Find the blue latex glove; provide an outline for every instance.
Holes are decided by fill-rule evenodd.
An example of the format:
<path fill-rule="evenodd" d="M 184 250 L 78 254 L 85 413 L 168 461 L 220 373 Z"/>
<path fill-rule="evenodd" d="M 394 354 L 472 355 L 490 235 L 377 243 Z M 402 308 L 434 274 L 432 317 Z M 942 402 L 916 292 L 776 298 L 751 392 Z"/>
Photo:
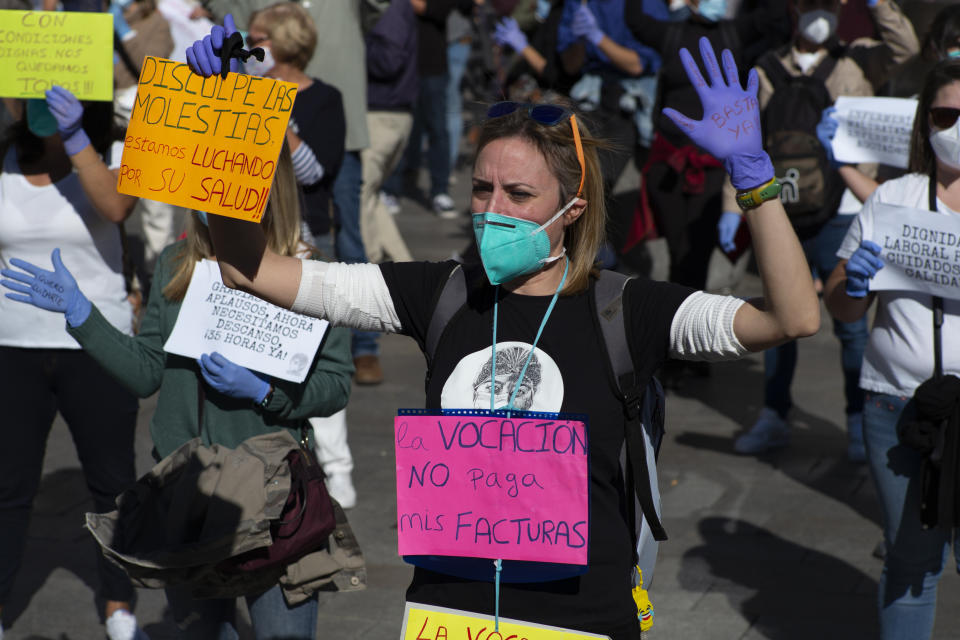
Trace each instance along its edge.
<path fill-rule="evenodd" d="M 519 53 L 529 44 L 526 36 L 520 29 L 517 23 L 513 18 L 508 17 L 503 19 L 496 25 L 493 37 L 496 43 L 501 47 L 505 45 L 509 46 L 515 51 Z"/>
<path fill-rule="evenodd" d="M 227 14 L 224 19 L 224 26 L 214 25 L 209 35 L 200 40 L 195 41 L 193 45 L 186 50 L 187 63 L 195 73 L 207 77 L 221 73 L 222 69 L 220 55 L 225 40 L 232 34 L 238 31 L 233 18 L 231 14 Z M 230 72 L 240 72 L 240 61 L 234 58 L 230 58 Z"/>
<path fill-rule="evenodd" d="M 728 211 L 724 211 L 721 216 L 717 225 L 719 245 L 724 252 L 730 253 L 734 251 L 736 247 L 734 240 L 742 220 L 742 215 L 738 213 Z"/>
<path fill-rule="evenodd" d="M 867 0 L 866 4 L 867 4 L 868 7 L 873 8 L 877 6 L 879 2 L 879 0 Z"/>
<path fill-rule="evenodd" d="M 846 285 L 845 290 L 848 296 L 856 298 L 864 298 L 869 291 L 869 282 L 884 265 L 883 261 L 879 256 L 881 252 L 881 247 L 872 241 L 864 240 L 848 261 L 846 265 Z"/>
<path fill-rule="evenodd" d="M 821 121 L 818 124 L 816 130 L 817 137 L 825 150 L 831 167 L 838 168 L 845 165 L 837 161 L 834 155 L 832 144 L 840 123 L 832 116 L 837 111 L 833 105 L 823 110 Z"/>
<path fill-rule="evenodd" d="M 270 389 L 270 384 L 257 373 L 236 364 L 216 352 L 209 354 L 203 354 L 197 360 L 204 380 L 214 389 L 228 396 L 239 399 L 247 399 L 258 404 L 263 401 Z"/>
<path fill-rule="evenodd" d="M 68 90 L 59 86 L 54 86 L 45 92 L 48 109 L 57 121 L 58 129 L 66 151 L 68 155 L 75 155 L 91 143 L 82 127 L 83 107 L 79 100 Z"/>
<path fill-rule="evenodd" d="M 758 78 L 755 68 L 750 70 L 746 91 L 741 87 L 735 62 L 729 50 L 723 50 L 722 57 L 727 80 L 723 77 L 710 41 L 704 36 L 700 41 L 700 53 L 712 84 L 707 84 L 688 50 L 684 47 L 680 51 L 680 56 L 688 76 L 702 102 L 704 117 L 699 121 L 694 121 L 671 108 L 666 108 L 662 111 L 699 146 L 723 162 L 734 186 L 739 190 L 753 189 L 774 178 L 774 169 L 768 155 L 763 149 L 759 105 L 757 100 Z"/>
<path fill-rule="evenodd" d="M 131 38 L 136 34 L 125 20 L 124 13 L 125 6 L 130 3 L 115 2 L 110 2 L 109 13 L 113 15 L 113 24 L 115 33 L 123 40 Z"/>
<path fill-rule="evenodd" d="M 575 36 L 584 38 L 596 46 L 604 38 L 604 33 L 600 28 L 594 15 L 585 4 L 581 4 L 576 10 L 574 16 L 571 26 L 572 32 Z"/>
<path fill-rule="evenodd" d="M 54 271 L 48 271 L 25 261 L 14 258 L 10 259 L 10 264 L 22 270 L 4 269 L 0 270 L 0 275 L 12 280 L 0 280 L 0 284 L 16 293 L 5 293 L 7 298 L 32 305 L 44 309 L 65 314 L 66 321 L 72 328 L 83 324 L 90 314 L 92 305 L 80 290 L 75 279 L 62 263 L 59 248 L 53 250 L 51 257 Z"/>

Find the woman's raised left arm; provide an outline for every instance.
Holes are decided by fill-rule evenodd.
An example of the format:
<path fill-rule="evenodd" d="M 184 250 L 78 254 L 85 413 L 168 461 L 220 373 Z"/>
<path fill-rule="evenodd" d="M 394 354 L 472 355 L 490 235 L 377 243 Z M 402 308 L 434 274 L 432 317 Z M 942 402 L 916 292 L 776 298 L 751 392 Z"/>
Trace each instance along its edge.
<path fill-rule="evenodd" d="M 774 197 L 744 211 L 750 229 L 764 295 L 741 306 L 734 319 L 734 332 L 741 345 L 752 351 L 759 351 L 796 338 L 812 335 L 819 329 L 820 311 L 809 268 L 800 244 L 778 197 Z M 757 98 L 758 78 L 755 70 L 751 70 L 746 91 L 741 87 L 737 69 L 731 52 L 723 51 L 723 72 L 708 39 L 701 38 L 700 53 L 709 77 L 709 83 L 703 78 L 690 52 L 682 48 L 680 55 L 688 75 L 703 104 L 704 119 L 696 122 L 672 109 L 664 109 L 664 114 L 671 118 L 694 142 L 722 161 L 738 191 L 748 191 L 765 186 L 775 178 L 773 165 L 763 148 L 759 104 Z"/>

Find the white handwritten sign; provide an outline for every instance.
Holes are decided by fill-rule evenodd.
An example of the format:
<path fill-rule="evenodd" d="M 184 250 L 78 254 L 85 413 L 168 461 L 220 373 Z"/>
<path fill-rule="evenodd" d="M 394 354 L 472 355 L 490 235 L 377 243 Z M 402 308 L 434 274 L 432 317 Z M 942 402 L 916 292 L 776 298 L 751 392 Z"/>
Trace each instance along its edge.
<path fill-rule="evenodd" d="M 328 326 L 327 321 L 298 314 L 274 305 L 249 294 L 226 287 L 222 282 L 218 265 L 215 261 L 203 260 L 197 263 L 174 328 L 164 346 L 166 352 L 193 358 L 215 351 L 241 366 L 279 378 L 299 383 L 304 380 Z"/>
<path fill-rule="evenodd" d="M 859 98 L 840 96 L 836 102 L 836 112 L 835 117 L 840 125 L 833 140 L 833 152 L 838 161 L 846 163 L 876 162 L 907 169 L 911 134 L 918 101 L 912 99 L 867 97 Z"/>
<path fill-rule="evenodd" d="M 935 214 L 929 211 L 888 205 L 875 205 L 873 239 L 882 249 L 881 257 L 885 265 L 870 282 L 870 290 L 902 290 L 923 292 L 951 299 L 960 299 L 960 216 Z"/>

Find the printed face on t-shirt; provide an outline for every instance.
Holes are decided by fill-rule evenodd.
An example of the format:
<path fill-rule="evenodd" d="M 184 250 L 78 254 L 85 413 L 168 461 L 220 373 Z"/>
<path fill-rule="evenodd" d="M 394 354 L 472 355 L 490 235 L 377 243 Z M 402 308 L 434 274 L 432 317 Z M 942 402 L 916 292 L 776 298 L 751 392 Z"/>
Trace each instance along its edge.
<path fill-rule="evenodd" d="M 494 371 L 491 349 L 487 347 L 463 357 L 445 382 L 441 395 L 441 406 L 447 407 L 491 409 L 491 393 L 494 397 L 493 408 L 500 408 L 506 406 L 519 381 L 519 387 L 513 402 L 515 409 L 559 412 L 563 399 L 563 381 L 558 367 L 553 359 L 539 348 L 535 350 L 521 382 L 520 375 L 530 351 L 530 345 L 522 342 L 499 342 L 496 351 L 496 366 Z"/>

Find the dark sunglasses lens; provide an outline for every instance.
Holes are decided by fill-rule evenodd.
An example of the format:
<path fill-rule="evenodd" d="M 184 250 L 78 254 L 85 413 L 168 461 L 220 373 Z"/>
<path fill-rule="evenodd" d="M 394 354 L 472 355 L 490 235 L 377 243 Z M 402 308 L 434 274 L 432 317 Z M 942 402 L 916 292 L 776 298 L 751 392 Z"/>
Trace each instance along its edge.
<path fill-rule="evenodd" d="M 933 125 L 939 129 L 946 129 L 952 127 L 960 115 L 960 109 L 945 107 L 934 107 L 930 109 L 931 118 Z"/>
<path fill-rule="evenodd" d="M 517 110 L 520 105 L 521 104 L 513 101 L 501 101 L 503 102 L 498 102 L 490 106 L 487 113 L 487 118 L 496 118 L 511 114 Z"/>
<path fill-rule="evenodd" d="M 531 118 L 537 122 L 546 125 L 555 125 L 561 121 L 567 114 L 567 110 L 562 107 L 554 105 L 537 105 L 531 108 L 530 113 Z"/>

